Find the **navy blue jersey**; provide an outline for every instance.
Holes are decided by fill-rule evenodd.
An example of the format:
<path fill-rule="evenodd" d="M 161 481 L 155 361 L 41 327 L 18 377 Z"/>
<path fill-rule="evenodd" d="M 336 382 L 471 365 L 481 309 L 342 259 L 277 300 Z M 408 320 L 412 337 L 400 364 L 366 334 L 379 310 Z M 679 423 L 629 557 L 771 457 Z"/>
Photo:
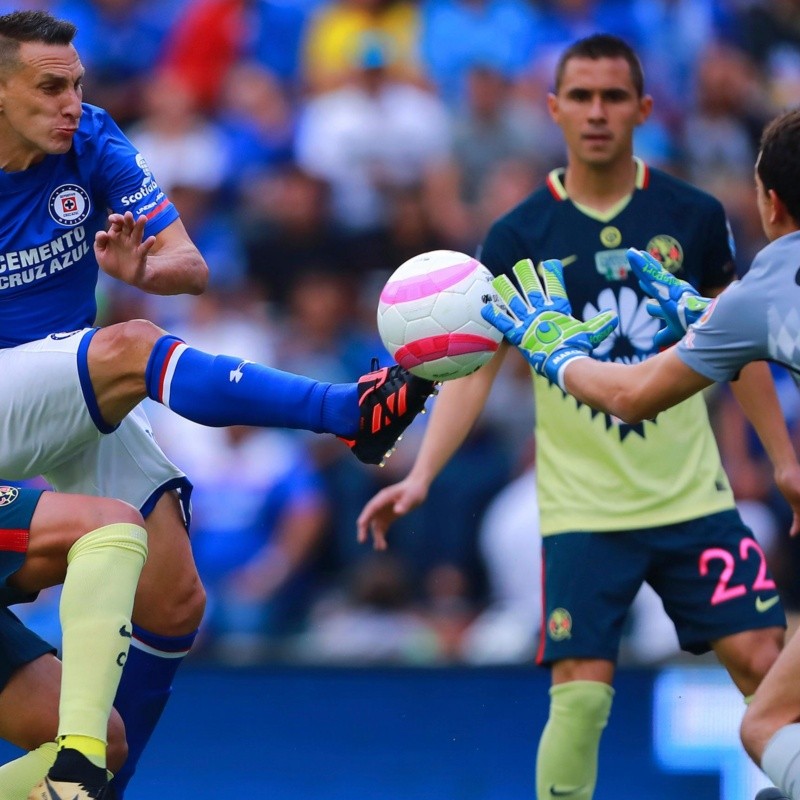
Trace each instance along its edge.
<path fill-rule="evenodd" d="M 630 247 L 649 251 L 678 277 L 691 283 L 704 294 L 724 287 L 734 278 L 732 242 L 723 207 L 718 200 L 680 180 L 638 161 L 637 188 L 629 198 L 603 214 L 584 208 L 570 200 L 562 185 L 563 170 L 551 172 L 545 185 L 493 225 L 480 254 L 479 259 L 495 274 L 509 273 L 516 260 L 530 257 L 535 263 L 553 258 L 562 260 L 567 291 L 575 316 L 582 319 L 593 315 L 609 289 L 618 300 L 623 287 L 631 287 L 639 297 L 643 295 L 625 257 L 625 250 Z M 652 341 L 638 341 L 635 336 L 617 338 L 618 353 L 609 355 L 613 361 L 626 350 L 643 355 L 652 351 Z"/>
<path fill-rule="evenodd" d="M 148 217 L 145 236 L 157 234 L 179 217 L 176 209 L 161 190 L 143 158 L 105 111 L 84 103 L 83 114 L 69 153 L 49 156 L 24 171 L 8 173 L 0 171 L 0 349 L 39 339 L 53 332 L 70 331 L 92 325 L 96 314 L 95 288 L 99 269 L 93 251 L 94 234 L 105 228 L 109 210 L 121 213 L 128 211 Z"/>
<path fill-rule="evenodd" d="M 535 263 L 555 257 L 563 262 L 566 287 L 574 315 L 583 320 L 606 308 L 617 312 L 620 326 L 593 352 L 596 357 L 622 363 L 639 361 L 655 354 L 653 339 L 660 324 L 647 313 L 645 296 L 629 267 L 624 253 L 629 246 L 650 251 L 672 272 L 706 292 L 726 286 L 734 276 L 732 245 L 723 207 L 716 199 L 679 180 L 637 162 L 636 187 L 632 194 L 602 214 L 570 200 L 562 183 L 563 170 L 552 171 L 545 185 L 491 227 L 479 257 L 494 274 L 509 273 L 518 259 L 531 258 Z M 657 419 L 633 426 L 592 410 L 537 375 L 534 379 L 536 408 L 537 474 L 542 533 L 633 530 L 676 523 L 733 508 L 733 499 L 707 418 L 704 400 L 700 394 L 658 415 Z"/>

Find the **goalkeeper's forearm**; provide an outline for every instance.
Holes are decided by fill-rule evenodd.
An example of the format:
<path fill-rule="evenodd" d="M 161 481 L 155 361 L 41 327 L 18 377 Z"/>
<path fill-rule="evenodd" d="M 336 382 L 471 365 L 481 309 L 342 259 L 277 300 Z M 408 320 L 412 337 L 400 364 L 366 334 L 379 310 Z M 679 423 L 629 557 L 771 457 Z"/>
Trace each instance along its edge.
<path fill-rule="evenodd" d="M 429 486 L 466 438 L 484 407 L 494 380 L 509 348 L 502 342 L 498 351 L 490 361 L 473 374 L 457 380 L 444 383 L 435 399 L 424 437 L 410 475 Z"/>
<path fill-rule="evenodd" d="M 774 383 L 769 367 L 766 362 L 753 362 L 742 369 L 739 379 L 730 383 L 730 387 L 744 413 L 757 434 L 775 470 L 780 470 L 795 467 L 797 460 L 795 452 L 778 399 Z"/>
<path fill-rule="evenodd" d="M 566 390 L 580 401 L 631 424 L 654 418 L 658 413 L 678 403 L 713 383 L 684 364 L 672 348 L 638 364 L 626 365 L 598 361 L 588 357 L 574 359 L 566 365 L 563 377 Z"/>

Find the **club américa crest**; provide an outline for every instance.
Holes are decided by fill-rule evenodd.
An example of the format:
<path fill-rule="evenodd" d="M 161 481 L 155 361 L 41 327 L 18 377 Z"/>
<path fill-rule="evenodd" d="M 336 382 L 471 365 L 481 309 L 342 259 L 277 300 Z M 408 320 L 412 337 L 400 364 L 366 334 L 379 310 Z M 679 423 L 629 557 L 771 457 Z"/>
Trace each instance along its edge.
<path fill-rule="evenodd" d="M 678 241 L 673 237 L 665 234 L 654 236 L 647 244 L 646 251 L 662 264 L 666 270 L 673 274 L 680 270 L 683 263 L 684 255 L 682 247 Z"/>
<path fill-rule="evenodd" d="M 555 608 L 548 617 L 547 626 L 547 632 L 549 637 L 555 641 L 560 641 L 571 638 L 572 622 L 571 614 L 565 608 Z"/>
<path fill-rule="evenodd" d="M 15 501 L 19 495 L 19 489 L 11 486 L 0 486 L 0 507 L 9 505 Z"/>

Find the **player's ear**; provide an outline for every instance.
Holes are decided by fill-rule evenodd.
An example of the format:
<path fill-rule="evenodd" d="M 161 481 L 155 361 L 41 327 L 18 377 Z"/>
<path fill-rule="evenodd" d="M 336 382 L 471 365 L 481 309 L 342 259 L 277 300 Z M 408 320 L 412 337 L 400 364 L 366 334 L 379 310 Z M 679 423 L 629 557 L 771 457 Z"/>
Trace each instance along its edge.
<path fill-rule="evenodd" d="M 558 123 L 558 99 L 555 93 L 549 92 L 547 95 L 547 105 L 549 113 L 554 122 Z"/>
<path fill-rule="evenodd" d="M 653 97 L 645 93 L 639 100 L 639 117 L 638 124 L 641 125 L 648 119 L 652 111 L 653 105 Z"/>
<path fill-rule="evenodd" d="M 769 222 L 774 225 L 783 223 L 791 218 L 785 203 L 773 188 L 766 191 L 769 202 Z"/>

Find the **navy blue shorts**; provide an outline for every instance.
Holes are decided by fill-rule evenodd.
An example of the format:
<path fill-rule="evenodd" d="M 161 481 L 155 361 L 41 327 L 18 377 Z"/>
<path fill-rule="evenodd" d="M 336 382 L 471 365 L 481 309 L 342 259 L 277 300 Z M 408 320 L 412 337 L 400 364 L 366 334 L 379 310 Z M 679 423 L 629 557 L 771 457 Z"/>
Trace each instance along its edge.
<path fill-rule="evenodd" d="M 762 550 L 734 509 L 683 523 L 631 531 L 594 533 L 574 532 L 543 536 L 543 621 L 537 660 L 541 665 L 568 658 L 596 658 L 616 661 L 627 613 L 643 581 L 649 582 L 661 598 L 666 611 L 675 626 L 681 648 L 697 655 L 708 651 L 712 641 L 738 632 L 786 624 L 784 612 Z"/>
<path fill-rule="evenodd" d="M 11 676 L 17 669 L 47 653 L 56 653 L 55 649 L 23 624 L 6 606 L 15 603 L 30 601 L 32 597 L 8 586 L 6 579 L 20 568 L 25 558 L 31 521 L 42 490 L 14 487 L 0 484 L 0 692 L 4 688 Z"/>

